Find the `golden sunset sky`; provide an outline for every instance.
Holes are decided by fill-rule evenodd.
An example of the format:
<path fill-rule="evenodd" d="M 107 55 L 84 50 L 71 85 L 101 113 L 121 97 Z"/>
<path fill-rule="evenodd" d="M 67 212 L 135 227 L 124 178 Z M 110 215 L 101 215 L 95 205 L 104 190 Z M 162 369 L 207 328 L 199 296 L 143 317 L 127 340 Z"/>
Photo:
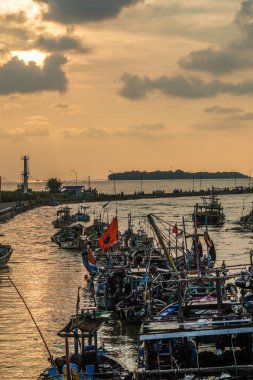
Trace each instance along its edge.
<path fill-rule="evenodd" d="M 0 175 L 9 179 L 18 179 L 22 168 L 21 156 L 29 153 L 31 175 L 35 178 L 46 179 L 53 176 L 65 179 L 73 177 L 72 168 L 78 173 L 78 178 L 107 178 L 109 170 L 116 172 L 132 170 L 173 170 L 180 169 L 188 171 L 238 171 L 248 174 L 253 166 L 252 160 L 253 84 L 253 0 L 19 0 L 0 1 L 0 158 L 1 162 Z"/>

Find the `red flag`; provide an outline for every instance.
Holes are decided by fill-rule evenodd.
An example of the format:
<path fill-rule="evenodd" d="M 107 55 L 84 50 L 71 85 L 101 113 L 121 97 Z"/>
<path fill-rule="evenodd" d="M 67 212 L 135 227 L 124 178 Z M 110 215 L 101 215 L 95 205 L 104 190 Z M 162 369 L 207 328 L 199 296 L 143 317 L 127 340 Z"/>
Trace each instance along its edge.
<path fill-rule="evenodd" d="M 175 234 L 177 239 L 181 238 L 183 235 L 183 231 L 178 229 L 177 224 L 176 222 L 172 230 L 172 233 Z"/>
<path fill-rule="evenodd" d="M 173 233 L 177 235 L 178 233 L 177 223 L 175 223 L 174 228 L 173 226 L 172 233 Z"/>
<path fill-rule="evenodd" d="M 118 216 L 114 217 L 112 221 L 105 231 L 104 232 L 98 241 L 101 247 L 102 252 L 103 252 L 112 245 L 118 240 L 118 222 L 117 217 Z"/>

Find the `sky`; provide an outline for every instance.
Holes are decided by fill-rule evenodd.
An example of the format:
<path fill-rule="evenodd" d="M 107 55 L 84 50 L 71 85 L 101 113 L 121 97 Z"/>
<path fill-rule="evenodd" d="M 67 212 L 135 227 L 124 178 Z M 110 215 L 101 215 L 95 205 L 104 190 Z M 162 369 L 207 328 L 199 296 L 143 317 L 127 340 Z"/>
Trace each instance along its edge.
<path fill-rule="evenodd" d="M 19 179 L 22 168 L 21 156 L 29 154 L 31 178 L 42 179 L 57 177 L 63 180 L 70 179 L 77 173 L 78 179 L 104 179 L 111 172 L 121 172 L 135 170 L 153 171 L 158 170 L 213 171 L 238 171 L 253 174 L 252 152 L 253 122 L 253 0 L 25 0 L 0 1 L 0 175 L 7 180 Z"/>

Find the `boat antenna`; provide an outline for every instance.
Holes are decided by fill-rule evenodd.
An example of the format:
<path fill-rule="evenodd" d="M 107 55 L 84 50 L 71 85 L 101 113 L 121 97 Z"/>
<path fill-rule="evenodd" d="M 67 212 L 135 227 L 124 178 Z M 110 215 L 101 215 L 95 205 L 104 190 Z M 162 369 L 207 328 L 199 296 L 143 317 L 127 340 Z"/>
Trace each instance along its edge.
<path fill-rule="evenodd" d="M 26 302 L 15 284 L 12 279 L 8 276 L 8 278 L 15 289 L 23 302 L 33 321 L 39 333 L 47 351 L 49 355 L 49 360 L 53 365 L 54 361 L 53 357 L 46 342 L 45 338 L 44 338 L 42 333 L 33 316 Z"/>
<path fill-rule="evenodd" d="M 245 199 L 243 201 L 242 213 L 241 217 L 243 217 L 244 211 Z"/>
<path fill-rule="evenodd" d="M 79 285 L 77 292 L 77 296 L 76 311 L 76 317 L 78 317 L 79 310 L 80 304 L 80 293 L 79 293 L 81 288 Z"/>

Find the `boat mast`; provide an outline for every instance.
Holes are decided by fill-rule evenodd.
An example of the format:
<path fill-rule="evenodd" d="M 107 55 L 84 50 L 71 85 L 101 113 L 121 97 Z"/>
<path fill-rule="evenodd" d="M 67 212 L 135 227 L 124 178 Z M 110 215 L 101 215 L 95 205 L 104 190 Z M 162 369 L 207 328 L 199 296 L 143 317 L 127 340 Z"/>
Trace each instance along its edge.
<path fill-rule="evenodd" d="M 148 214 L 147 217 L 148 221 L 153 229 L 157 237 L 159 242 L 163 249 L 173 271 L 174 272 L 176 273 L 178 277 L 180 277 L 179 273 L 175 265 L 173 258 L 172 258 L 168 249 L 163 239 L 159 229 L 156 224 L 152 216 L 152 214 Z"/>

